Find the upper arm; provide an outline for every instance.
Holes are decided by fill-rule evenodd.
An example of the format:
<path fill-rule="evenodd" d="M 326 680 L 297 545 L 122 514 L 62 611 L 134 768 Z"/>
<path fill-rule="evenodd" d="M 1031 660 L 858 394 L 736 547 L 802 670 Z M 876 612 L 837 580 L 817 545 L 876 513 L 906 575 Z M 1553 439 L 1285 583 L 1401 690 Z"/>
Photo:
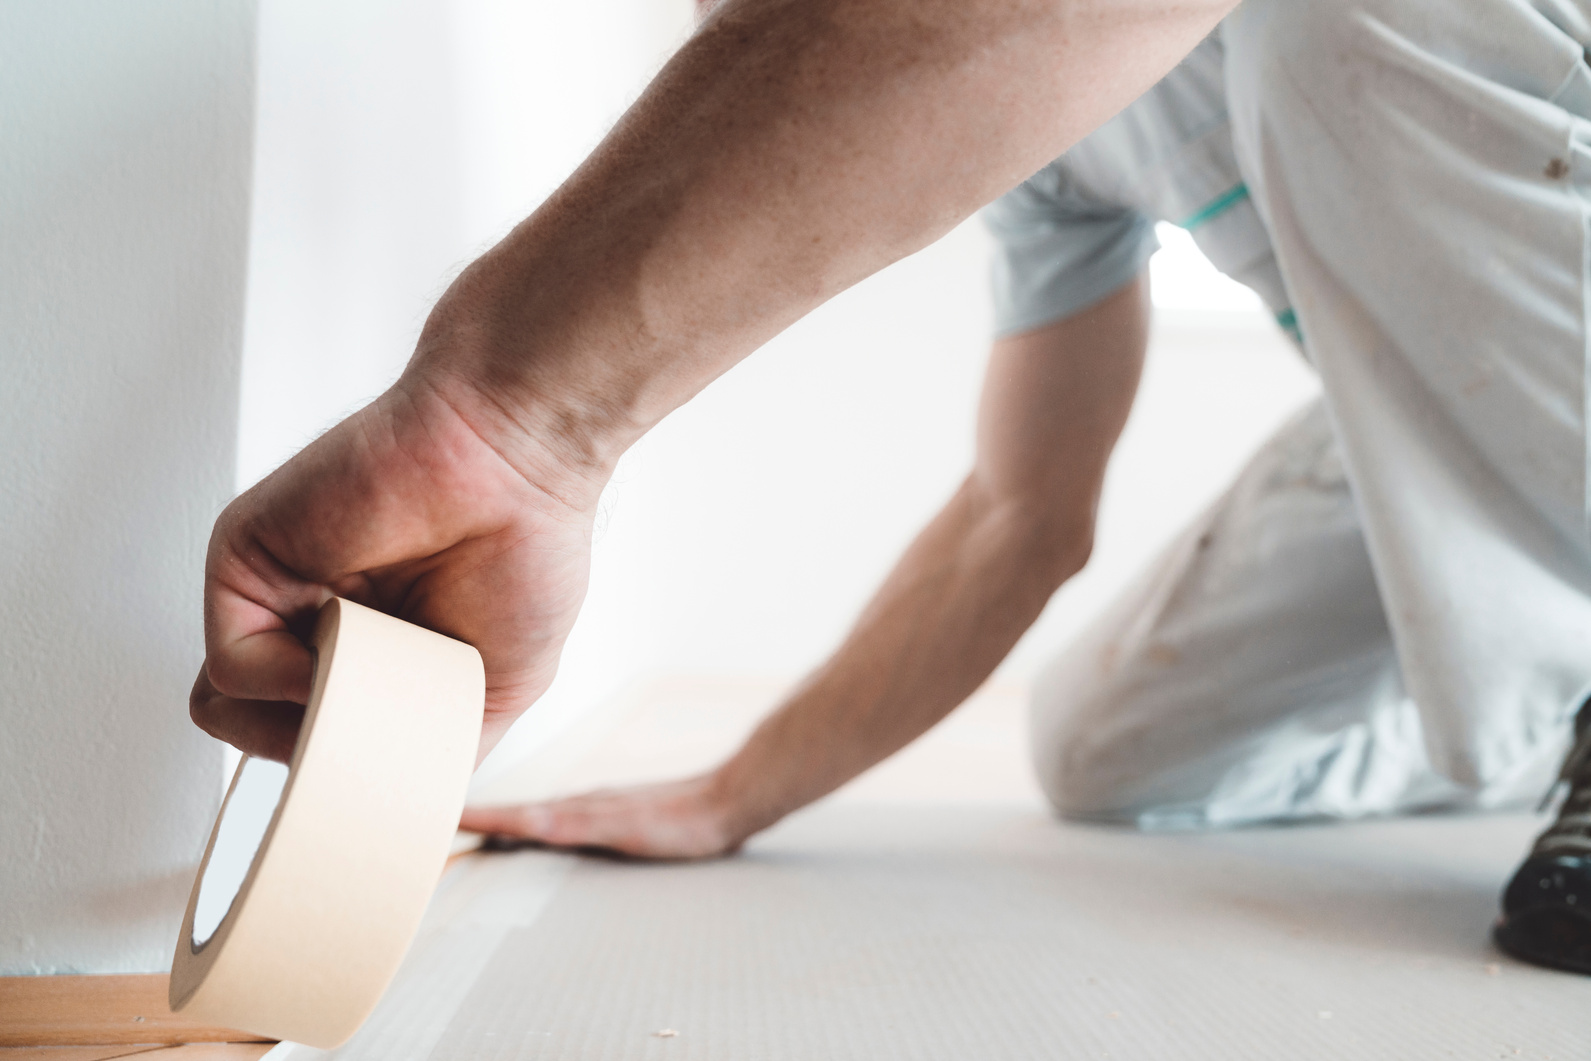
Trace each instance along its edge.
<path fill-rule="evenodd" d="M 1090 534 L 1106 465 L 1129 412 L 1138 385 L 1147 344 L 1149 313 L 1148 279 L 1141 269 L 1138 275 L 1101 300 L 1063 319 L 997 339 L 991 352 L 979 412 L 977 455 L 972 482 L 987 500 L 1014 508 L 1024 516 L 1071 533 Z"/>
<path fill-rule="evenodd" d="M 1077 172 L 1069 155 L 1060 157 L 985 209 L 983 218 L 995 240 L 992 289 L 997 337 L 991 354 L 980 412 L 977 462 L 972 483 L 982 495 L 1044 522 L 1067 522 L 1069 533 L 1090 527 L 1104 469 L 1135 394 L 1147 340 L 1148 300 L 1145 265 L 1157 247 L 1151 220 L 1136 209 L 1095 192 Z"/>

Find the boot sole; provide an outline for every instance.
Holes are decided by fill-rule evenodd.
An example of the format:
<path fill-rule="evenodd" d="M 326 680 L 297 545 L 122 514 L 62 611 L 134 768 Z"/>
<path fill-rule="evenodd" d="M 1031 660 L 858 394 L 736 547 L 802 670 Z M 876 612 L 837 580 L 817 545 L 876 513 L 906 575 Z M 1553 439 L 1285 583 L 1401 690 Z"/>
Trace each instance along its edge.
<path fill-rule="evenodd" d="M 1494 941 L 1505 952 L 1526 962 L 1559 970 L 1591 975 L 1591 916 L 1569 907 L 1553 906 L 1522 910 L 1508 915 L 1497 923 L 1493 930 Z"/>

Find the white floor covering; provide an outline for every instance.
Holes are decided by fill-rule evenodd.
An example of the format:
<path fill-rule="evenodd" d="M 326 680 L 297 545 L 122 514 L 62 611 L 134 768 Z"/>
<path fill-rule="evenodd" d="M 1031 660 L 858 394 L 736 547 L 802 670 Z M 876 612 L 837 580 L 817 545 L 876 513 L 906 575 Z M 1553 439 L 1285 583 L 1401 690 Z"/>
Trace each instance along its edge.
<path fill-rule="evenodd" d="M 1500 956 L 1486 937 L 1500 888 L 1541 822 L 1525 817 L 1429 818 L 1195 835 L 1155 835 L 1060 824 L 1048 817 L 1022 780 L 1018 694 L 995 690 L 887 772 L 779 825 L 733 860 L 654 866 L 530 851 L 467 857 L 449 875 L 393 991 L 340 1058 L 802 1061 L 868 1059 L 1242 1059 L 1591 1058 L 1591 978 L 1546 972 Z M 689 686 L 655 687 L 628 708 L 628 722 L 537 775 L 619 781 L 648 744 L 677 769 L 731 744 L 769 697 L 748 688 Z M 944 772 L 959 762 L 987 783 L 971 792 Z M 955 799 L 933 803 L 936 774 Z M 276 1056 L 301 1059 L 315 1052 L 283 1045 Z"/>

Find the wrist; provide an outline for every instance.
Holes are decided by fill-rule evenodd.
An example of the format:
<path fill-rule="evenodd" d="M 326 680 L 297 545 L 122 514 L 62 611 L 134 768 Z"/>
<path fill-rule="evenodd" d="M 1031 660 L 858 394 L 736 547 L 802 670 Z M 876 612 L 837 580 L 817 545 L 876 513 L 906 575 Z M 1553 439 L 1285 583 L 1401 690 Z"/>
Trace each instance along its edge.
<path fill-rule="evenodd" d="M 550 478 L 602 488 L 621 454 L 662 415 L 648 416 L 643 404 L 647 359 L 636 342 L 622 343 L 615 336 L 647 332 L 632 322 L 633 313 L 612 298 L 607 305 L 589 306 L 589 285 L 572 284 L 569 263 L 531 261 L 526 238 L 518 233 L 466 268 L 433 308 L 399 386 L 432 392 L 446 402 L 529 479 Z"/>
<path fill-rule="evenodd" d="M 415 353 L 396 387 L 444 403 L 529 482 L 578 508 L 592 507 L 621 455 L 646 429 L 623 403 L 623 392 L 601 377 L 601 357 L 588 349 L 591 338 L 568 326 L 568 314 L 545 306 L 548 285 L 537 284 L 531 270 L 504 261 L 514 257 L 500 246 L 470 265 L 441 298 L 428 317 Z"/>
<path fill-rule="evenodd" d="M 421 408 L 436 407 L 455 418 L 530 485 L 577 510 L 593 509 L 621 450 L 611 450 L 582 430 L 579 416 L 554 400 L 536 401 L 512 400 L 497 393 L 469 370 L 469 362 L 463 358 L 436 358 L 423 364 L 412 363 L 388 394 L 395 400 Z"/>
<path fill-rule="evenodd" d="M 748 761 L 747 750 L 743 749 L 705 777 L 704 796 L 728 849 L 737 848 L 750 837 L 770 827 L 802 804 L 799 800 L 793 803 L 783 798 L 772 782 L 779 772 Z"/>

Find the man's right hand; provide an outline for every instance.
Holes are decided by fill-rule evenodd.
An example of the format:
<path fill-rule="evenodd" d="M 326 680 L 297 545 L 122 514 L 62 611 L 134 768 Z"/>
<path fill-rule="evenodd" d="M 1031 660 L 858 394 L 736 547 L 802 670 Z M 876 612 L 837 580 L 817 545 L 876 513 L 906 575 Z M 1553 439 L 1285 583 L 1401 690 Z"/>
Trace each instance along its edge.
<path fill-rule="evenodd" d="M 602 475 L 575 469 L 534 442 L 531 433 L 508 424 L 467 388 L 412 372 L 374 403 L 333 429 L 226 508 L 212 534 L 205 575 L 206 660 L 191 694 L 190 711 L 199 727 L 253 755 L 285 761 L 292 752 L 312 676 L 312 655 L 302 640 L 327 594 L 335 593 L 470 643 L 480 651 L 486 668 L 487 700 L 480 755 L 492 748 L 507 727 L 553 680 L 559 652 L 583 599 L 588 568 L 590 526 Z"/>

